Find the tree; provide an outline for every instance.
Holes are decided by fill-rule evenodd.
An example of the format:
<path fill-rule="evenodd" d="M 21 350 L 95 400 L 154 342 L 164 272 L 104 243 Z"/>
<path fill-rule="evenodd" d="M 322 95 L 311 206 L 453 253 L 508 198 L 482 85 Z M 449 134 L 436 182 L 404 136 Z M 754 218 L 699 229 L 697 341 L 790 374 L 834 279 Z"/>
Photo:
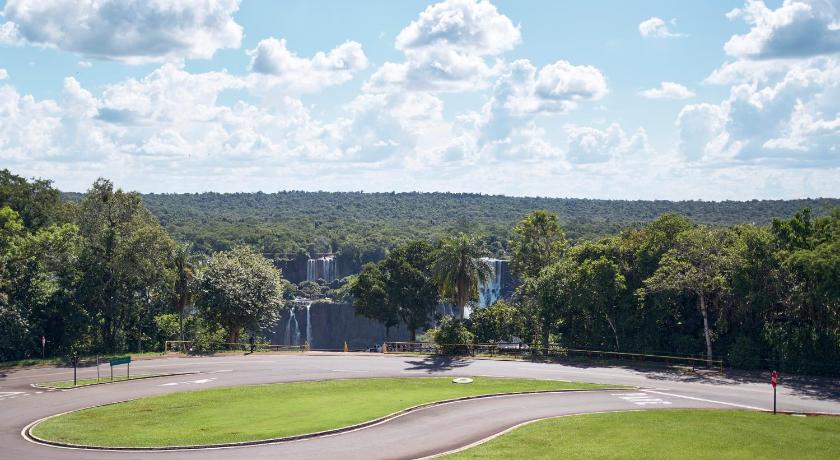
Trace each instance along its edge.
<path fill-rule="evenodd" d="M 542 269 L 559 260 L 567 244 L 564 234 L 560 226 L 557 215 L 546 211 L 533 211 L 516 224 L 513 230 L 513 236 L 509 243 L 511 254 L 511 270 L 518 276 L 522 278 L 536 278 Z"/>
<path fill-rule="evenodd" d="M 366 316 L 382 321 L 388 327 L 396 324 L 395 317 L 405 323 L 410 332 L 412 341 L 416 340 L 416 330 L 427 326 L 438 303 L 437 287 L 433 279 L 431 270 L 432 256 L 432 248 L 428 243 L 421 241 L 411 241 L 390 252 L 386 259 L 375 266 L 367 266 L 351 287 L 357 312 Z"/>
<path fill-rule="evenodd" d="M 556 322 L 563 317 L 573 304 L 574 288 L 574 265 L 567 259 L 563 259 L 541 270 L 539 277 L 533 278 L 527 278 L 521 289 L 523 299 L 527 308 L 533 311 L 539 323 L 539 331 L 543 348 L 547 351 L 550 341 L 550 334 Z"/>
<path fill-rule="evenodd" d="M 625 278 L 620 272 L 618 264 L 602 256 L 597 259 L 588 259 L 575 267 L 574 295 L 573 300 L 581 310 L 590 309 L 597 316 L 603 316 L 607 322 L 613 334 L 616 351 L 620 351 L 620 345 L 616 317 L 617 304 L 621 295 L 625 288 Z"/>
<path fill-rule="evenodd" d="M 191 246 L 188 244 L 180 244 L 175 247 L 172 258 L 174 267 L 174 282 L 173 291 L 175 307 L 178 314 L 178 328 L 179 340 L 184 341 L 184 321 L 186 310 L 194 304 L 197 286 L 196 285 L 195 259 L 191 252 Z"/>
<path fill-rule="evenodd" d="M 476 339 L 481 343 L 494 342 L 509 342 L 515 337 L 521 337 L 524 330 L 523 318 L 520 310 L 504 301 L 505 300 L 501 300 L 488 307 L 476 309 L 471 315 L 470 319 Z"/>
<path fill-rule="evenodd" d="M 399 317 L 396 306 L 389 302 L 385 276 L 382 272 L 380 265 L 375 263 L 367 263 L 353 281 L 350 290 L 353 297 L 353 304 L 356 314 L 380 322 L 385 326 L 387 335 L 387 330 L 399 324 Z"/>
<path fill-rule="evenodd" d="M 229 343 L 239 343 L 240 333 L 243 327 L 255 328 L 266 328 L 274 325 L 279 320 L 283 305 L 281 272 L 268 260 L 248 247 L 238 246 L 229 251 L 218 252 L 211 257 L 200 276 L 197 305 L 205 318 L 223 326 L 227 331 Z"/>
<path fill-rule="evenodd" d="M 24 178 L 13 174 L 7 169 L 2 169 L 0 173 L 0 207 L 8 206 L 19 214 L 26 228 L 35 229 L 45 227 L 57 220 L 61 204 L 59 191 L 52 187 L 50 180 L 34 179 L 30 182 Z"/>
<path fill-rule="evenodd" d="M 115 190 L 110 180 L 98 179 L 79 204 L 78 225 L 84 241 L 80 257 L 80 265 L 83 269 L 80 291 L 80 300 L 102 324 L 102 338 L 106 352 L 124 349 L 130 335 L 139 343 L 144 337 L 143 329 L 150 329 L 154 309 L 162 309 L 171 297 L 172 280 L 171 257 L 175 243 L 143 205 L 138 193 Z"/>
<path fill-rule="evenodd" d="M 433 263 L 434 278 L 438 286 L 441 297 L 453 299 L 458 311 L 458 318 L 464 319 L 464 306 L 472 299 L 477 298 L 479 286 L 489 280 L 492 275 L 492 269 L 483 261 L 479 259 L 485 254 L 477 239 L 462 233 L 456 236 L 442 240 L 437 250 Z"/>
<path fill-rule="evenodd" d="M 712 362 L 712 335 L 709 320 L 710 303 L 716 303 L 728 288 L 727 276 L 730 265 L 724 246 L 724 232 L 701 226 L 681 233 L 676 237 L 676 246 L 663 256 L 656 271 L 645 283 L 650 292 L 671 291 L 686 293 L 696 297 L 697 307 L 702 317 L 707 359 Z"/>

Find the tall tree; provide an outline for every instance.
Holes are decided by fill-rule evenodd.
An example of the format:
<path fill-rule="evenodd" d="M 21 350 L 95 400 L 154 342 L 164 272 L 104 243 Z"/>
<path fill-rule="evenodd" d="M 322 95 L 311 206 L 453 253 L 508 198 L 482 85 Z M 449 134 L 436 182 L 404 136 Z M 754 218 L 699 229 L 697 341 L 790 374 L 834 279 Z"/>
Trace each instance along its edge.
<path fill-rule="evenodd" d="M 512 238 L 509 243 L 511 254 L 511 268 L 514 273 L 521 278 L 536 278 L 542 269 L 559 260 L 567 244 L 565 236 L 559 222 L 557 215 L 546 211 L 538 210 L 530 213 L 515 225 Z"/>
<path fill-rule="evenodd" d="M 80 232 L 85 239 L 79 262 L 84 269 L 80 293 L 81 300 L 102 322 L 102 337 L 105 351 L 116 351 L 124 348 L 130 338 L 142 340 L 144 326 L 151 323 L 152 309 L 160 307 L 169 299 L 172 285 L 171 256 L 175 243 L 143 205 L 139 194 L 115 189 L 110 181 L 98 179 L 80 202 L 78 220 Z"/>
<path fill-rule="evenodd" d="M 178 244 L 173 251 L 174 278 L 173 295 L 176 310 L 178 314 L 179 326 L 179 340 L 184 341 L 184 320 L 187 309 L 193 305 L 197 289 L 195 267 L 195 258 L 191 251 L 191 246 L 188 244 Z"/>
<path fill-rule="evenodd" d="M 382 321 L 388 327 L 395 324 L 395 317 L 405 323 L 411 333 L 411 340 L 415 341 L 417 329 L 428 326 L 438 302 L 437 286 L 434 282 L 431 269 L 432 259 L 432 248 L 428 243 L 421 241 L 411 241 L 390 252 L 386 258 L 374 268 L 367 266 L 365 271 L 357 279 L 351 290 L 354 295 L 354 305 L 360 314 Z"/>
<path fill-rule="evenodd" d="M 603 256 L 596 259 L 587 259 L 575 268 L 574 295 L 573 301 L 577 304 L 578 308 L 583 310 L 588 309 L 592 311 L 594 316 L 603 317 L 606 321 L 613 335 L 616 351 L 620 351 L 620 345 L 617 320 L 618 303 L 626 285 L 624 277 L 621 273 L 617 264 Z"/>
<path fill-rule="evenodd" d="M 707 358 L 710 362 L 713 358 L 712 345 L 712 332 L 709 319 L 709 309 L 719 301 L 728 288 L 728 271 L 731 265 L 725 249 L 724 232 L 701 226 L 681 233 L 676 237 L 676 246 L 663 256 L 655 273 L 645 281 L 649 292 L 674 291 L 692 295 L 696 298 L 697 308 L 702 317 Z"/>
<path fill-rule="evenodd" d="M 283 305 L 281 272 L 265 257 L 244 246 L 239 246 L 229 251 L 219 252 L 213 255 L 201 272 L 197 305 L 205 318 L 223 326 L 227 331 L 229 343 L 239 343 L 241 328 L 263 329 L 274 325 L 279 320 Z"/>
<path fill-rule="evenodd" d="M 483 261 L 479 259 L 485 254 L 479 241 L 474 237 L 461 233 L 456 236 L 442 240 L 437 250 L 433 263 L 433 271 L 441 296 L 453 300 L 458 310 L 458 318 L 463 319 L 465 315 L 465 305 L 472 299 L 477 298 L 479 286 L 489 280 L 492 275 L 492 269 Z"/>

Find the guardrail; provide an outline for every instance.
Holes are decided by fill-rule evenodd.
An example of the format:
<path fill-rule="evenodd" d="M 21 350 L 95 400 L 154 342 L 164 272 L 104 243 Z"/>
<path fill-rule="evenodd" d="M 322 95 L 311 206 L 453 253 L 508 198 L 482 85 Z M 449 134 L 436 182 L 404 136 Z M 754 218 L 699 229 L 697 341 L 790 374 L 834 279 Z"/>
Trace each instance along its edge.
<path fill-rule="evenodd" d="M 556 344 L 551 344 L 547 347 L 532 347 L 522 343 L 439 344 L 426 342 L 384 342 L 382 349 L 382 353 L 414 353 L 448 355 L 532 358 L 538 356 L 544 356 L 558 358 L 568 358 L 581 357 L 591 359 L 603 359 L 626 360 L 649 362 L 658 362 L 668 364 L 680 364 L 698 367 L 722 369 L 724 365 L 723 360 L 710 360 L 700 357 L 621 352 L 600 350 L 566 348 Z"/>
<path fill-rule="evenodd" d="M 308 344 L 300 345 L 275 345 L 264 343 L 254 343 L 254 352 L 267 351 L 295 351 L 299 352 L 308 351 Z M 195 348 L 195 341 L 183 341 L 173 340 L 171 341 L 165 341 L 163 353 L 173 352 L 190 353 L 194 352 Z M 220 343 L 213 346 L 216 351 L 241 351 L 248 352 L 252 349 L 250 343 Z"/>

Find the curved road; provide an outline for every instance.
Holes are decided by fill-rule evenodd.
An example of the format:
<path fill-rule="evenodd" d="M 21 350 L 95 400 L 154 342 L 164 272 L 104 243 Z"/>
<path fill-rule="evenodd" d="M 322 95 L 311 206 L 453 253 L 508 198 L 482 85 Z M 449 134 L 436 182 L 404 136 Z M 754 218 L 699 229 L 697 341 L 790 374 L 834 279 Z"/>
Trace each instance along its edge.
<path fill-rule="evenodd" d="M 72 378 L 72 369 L 60 368 L 27 369 L 0 376 L 0 459 L 53 458 L 57 459 L 102 458 L 130 459 L 145 458 L 176 459 L 300 458 L 383 459 L 418 458 L 452 450 L 481 440 L 525 421 L 558 415 L 605 411 L 674 408 L 732 408 L 759 409 L 772 407 L 772 390 L 765 375 L 739 375 L 703 374 L 666 369 L 644 370 L 616 367 L 588 367 L 524 362 L 389 356 L 370 354 L 311 354 L 305 355 L 278 355 L 224 356 L 209 358 L 170 358 L 132 362 L 132 371 L 139 373 L 190 372 L 194 374 L 142 380 L 64 391 L 44 391 L 31 387 L 31 383 Z M 39 445 L 23 439 L 20 432 L 29 423 L 44 417 L 93 405 L 151 395 L 233 385 L 336 378 L 432 376 L 436 375 L 541 378 L 640 386 L 640 391 L 581 392 L 507 396 L 459 402 L 423 409 L 374 426 L 332 436 L 270 445 L 204 450 L 158 452 L 131 452 L 78 450 Z M 779 411 L 840 413 L 840 385 L 836 380 L 786 379 L 782 376 L 778 400 Z M 79 369 L 79 378 L 97 375 L 95 368 Z"/>

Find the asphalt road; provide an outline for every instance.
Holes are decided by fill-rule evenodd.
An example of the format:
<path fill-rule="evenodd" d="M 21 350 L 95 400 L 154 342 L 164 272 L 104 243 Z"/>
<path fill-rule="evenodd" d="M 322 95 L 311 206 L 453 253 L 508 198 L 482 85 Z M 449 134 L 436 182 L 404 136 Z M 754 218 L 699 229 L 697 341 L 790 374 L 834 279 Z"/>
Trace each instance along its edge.
<path fill-rule="evenodd" d="M 141 373 L 191 372 L 193 374 L 142 380 L 63 391 L 45 391 L 31 387 L 31 383 L 72 378 L 72 369 L 50 368 L 20 370 L 0 376 L 0 459 L 190 458 L 207 460 L 216 458 L 361 459 L 418 458 L 452 450 L 479 441 L 523 422 L 551 416 L 602 411 L 681 408 L 767 409 L 772 407 L 772 392 L 768 375 L 703 373 L 671 369 L 636 369 L 624 367 L 591 367 L 523 362 L 350 354 L 274 355 L 259 354 L 248 356 L 224 356 L 209 358 L 171 358 L 132 362 L 132 372 Z M 515 377 L 553 379 L 640 386 L 640 391 L 584 392 L 507 396 L 460 402 L 423 409 L 371 427 L 332 436 L 270 445 L 190 451 L 149 452 L 127 452 L 66 449 L 36 444 L 23 438 L 20 431 L 30 423 L 44 417 L 93 405 L 158 394 L 234 385 L 321 379 L 373 377 L 414 377 L 431 375 Z M 778 409 L 787 411 L 840 413 L 840 384 L 837 380 L 789 378 L 782 375 L 778 395 Z M 79 378 L 96 376 L 96 368 L 79 369 Z M 103 375 L 109 371 L 102 366 Z"/>

